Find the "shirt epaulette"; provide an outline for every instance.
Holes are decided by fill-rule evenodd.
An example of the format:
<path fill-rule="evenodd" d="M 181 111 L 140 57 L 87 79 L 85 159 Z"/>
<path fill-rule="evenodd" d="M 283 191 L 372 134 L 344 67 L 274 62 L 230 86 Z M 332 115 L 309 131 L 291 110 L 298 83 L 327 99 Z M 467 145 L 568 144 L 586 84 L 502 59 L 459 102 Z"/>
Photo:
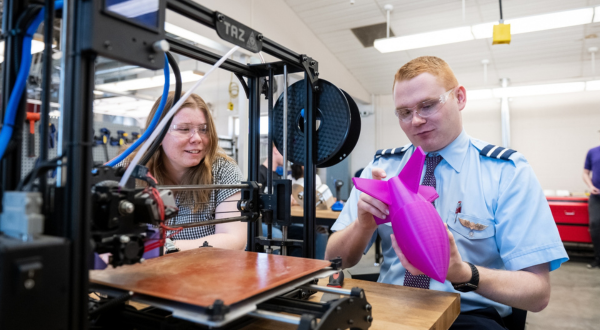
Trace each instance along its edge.
<path fill-rule="evenodd" d="M 487 157 L 505 160 L 509 160 L 509 157 L 517 151 L 510 149 L 490 144 L 480 150 L 480 155 Z"/>
<path fill-rule="evenodd" d="M 378 159 L 383 156 L 385 157 L 393 155 L 400 156 L 402 156 L 411 145 L 412 144 L 409 144 L 402 147 L 389 149 L 382 149 L 377 151 L 374 157 L 374 161 Z"/>

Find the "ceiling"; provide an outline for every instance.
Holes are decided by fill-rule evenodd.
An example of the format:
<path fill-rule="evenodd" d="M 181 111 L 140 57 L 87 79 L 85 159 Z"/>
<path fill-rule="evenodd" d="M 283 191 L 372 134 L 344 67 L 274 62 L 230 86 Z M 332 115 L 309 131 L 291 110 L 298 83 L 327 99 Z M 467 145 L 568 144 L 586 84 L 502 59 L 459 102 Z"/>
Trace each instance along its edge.
<path fill-rule="evenodd" d="M 391 4 L 395 7 L 391 13 L 391 28 L 396 36 L 401 36 L 497 21 L 499 17 L 498 0 L 465 0 L 465 17 L 463 21 L 462 0 L 355 0 L 353 5 L 350 0 L 285 0 L 292 9 L 341 62 L 362 84 L 366 90 L 373 94 L 390 94 L 394 72 L 409 60 L 425 55 L 437 56 L 447 61 L 453 69 L 460 83 L 471 89 L 499 86 L 499 79 L 506 77 L 512 86 L 565 81 L 599 79 L 592 74 L 591 55 L 587 48 L 594 46 L 600 47 L 600 23 L 596 23 L 544 31 L 513 35 L 510 45 L 491 45 L 491 39 L 484 39 L 383 54 L 372 47 L 364 48 L 351 31 L 352 28 L 386 22 L 385 4 Z M 600 0 L 527 0 L 503 0 L 502 5 L 505 19 L 537 15 L 600 5 Z M 483 59 L 489 60 L 487 84 L 484 82 Z"/>

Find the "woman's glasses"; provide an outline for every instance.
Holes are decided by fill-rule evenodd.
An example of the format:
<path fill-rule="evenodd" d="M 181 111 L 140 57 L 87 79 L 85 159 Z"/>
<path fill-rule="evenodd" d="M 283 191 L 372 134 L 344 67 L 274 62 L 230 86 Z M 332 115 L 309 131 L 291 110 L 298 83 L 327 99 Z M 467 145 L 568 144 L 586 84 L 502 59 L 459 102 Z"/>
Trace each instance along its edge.
<path fill-rule="evenodd" d="M 208 125 L 206 124 L 197 125 L 183 124 L 173 124 L 170 128 L 170 132 L 175 135 L 181 137 L 189 138 L 193 137 L 196 132 L 201 136 L 206 136 L 208 133 Z"/>

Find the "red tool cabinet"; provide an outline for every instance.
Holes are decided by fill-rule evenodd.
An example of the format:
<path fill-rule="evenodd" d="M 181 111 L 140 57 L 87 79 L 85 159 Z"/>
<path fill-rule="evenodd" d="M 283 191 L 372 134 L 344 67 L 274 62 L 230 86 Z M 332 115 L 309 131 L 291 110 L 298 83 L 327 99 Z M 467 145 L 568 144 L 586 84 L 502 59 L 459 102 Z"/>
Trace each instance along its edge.
<path fill-rule="evenodd" d="M 588 197 L 547 197 L 548 202 L 560 235 L 563 242 L 591 243 L 591 239 L 589 231 Z"/>

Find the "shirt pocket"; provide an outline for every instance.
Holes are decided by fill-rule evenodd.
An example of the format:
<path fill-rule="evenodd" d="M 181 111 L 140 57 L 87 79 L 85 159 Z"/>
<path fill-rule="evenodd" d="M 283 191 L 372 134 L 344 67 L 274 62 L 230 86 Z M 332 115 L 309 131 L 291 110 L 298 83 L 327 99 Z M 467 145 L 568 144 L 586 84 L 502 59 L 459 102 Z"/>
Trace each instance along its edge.
<path fill-rule="evenodd" d="M 447 226 L 467 239 L 472 240 L 478 240 L 493 237 L 495 234 L 495 228 L 493 220 L 484 219 L 462 213 L 458 213 L 450 212 L 447 221 Z"/>

